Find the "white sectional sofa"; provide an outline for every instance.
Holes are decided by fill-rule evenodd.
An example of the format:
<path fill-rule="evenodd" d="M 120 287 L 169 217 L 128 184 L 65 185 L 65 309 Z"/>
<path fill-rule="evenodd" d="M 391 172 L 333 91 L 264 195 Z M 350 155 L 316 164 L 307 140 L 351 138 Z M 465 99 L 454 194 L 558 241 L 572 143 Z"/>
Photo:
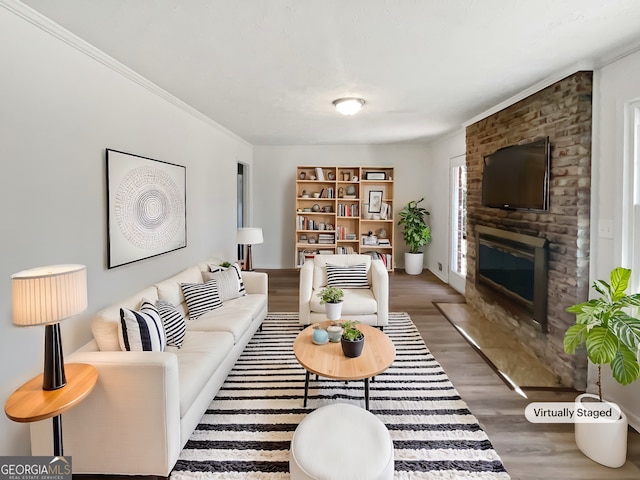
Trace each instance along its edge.
<path fill-rule="evenodd" d="M 268 301 L 268 279 L 265 273 L 241 272 L 247 295 L 224 301 L 222 307 L 207 313 L 194 320 L 186 319 L 186 333 L 181 348 L 168 347 L 162 352 L 143 352 L 121 351 L 117 336 L 121 307 L 138 309 L 143 298 L 153 302 L 161 298 L 177 306 L 186 316 L 187 310 L 180 283 L 203 283 L 203 272 L 209 271 L 207 262 L 189 268 L 97 313 L 92 322 L 93 340 L 65 358 L 65 363 L 90 363 L 98 369 L 98 382 L 92 393 L 80 404 L 62 415 L 64 455 L 72 456 L 74 474 L 111 474 L 168 476 L 176 462 L 179 454 L 248 342 L 261 325 L 267 313 Z M 32 455 L 52 455 L 52 429 L 50 420 L 32 424 Z"/>

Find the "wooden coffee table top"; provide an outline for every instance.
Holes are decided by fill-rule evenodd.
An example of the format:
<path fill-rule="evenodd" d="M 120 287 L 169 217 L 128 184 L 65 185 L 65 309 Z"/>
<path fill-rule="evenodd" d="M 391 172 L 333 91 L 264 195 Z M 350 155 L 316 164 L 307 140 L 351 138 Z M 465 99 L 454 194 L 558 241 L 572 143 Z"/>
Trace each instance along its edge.
<path fill-rule="evenodd" d="M 313 326 L 306 327 L 296 338 L 293 345 L 294 354 L 299 363 L 307 370 L 323 377 L 341 380 L 359 380 L 373 377 L 383 372 L 391 365 L 395 358 L 395 347 L 389 337 L 379 329 L 365 324 L 358 324 L 357 328 L 361 330 L 365 337 L 364 347 L 361 356 L 354 358 L 349 358 L 344 355 L 340 342 L 329 342 L 323 345 L 317 345 L 312 342 Z M 319 324 L 324 328 L 332 323 L 327 321 Z"/>

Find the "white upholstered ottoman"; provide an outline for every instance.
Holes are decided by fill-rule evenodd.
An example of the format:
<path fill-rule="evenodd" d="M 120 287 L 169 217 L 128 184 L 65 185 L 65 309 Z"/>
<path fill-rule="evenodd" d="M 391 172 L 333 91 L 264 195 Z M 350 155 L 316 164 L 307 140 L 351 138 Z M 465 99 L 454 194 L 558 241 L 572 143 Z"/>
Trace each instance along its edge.
<path fill-rule="evenodd" d="M 339 403 L 321 407 L 306 416 L 295 430 L 290 446 L 290 470 L 291 480 L 381 480 L 392 479 L 394 474 L 394 462 L 393 445 L 390 434 L 383 422 L 370 412 L 354 405 Z"/>

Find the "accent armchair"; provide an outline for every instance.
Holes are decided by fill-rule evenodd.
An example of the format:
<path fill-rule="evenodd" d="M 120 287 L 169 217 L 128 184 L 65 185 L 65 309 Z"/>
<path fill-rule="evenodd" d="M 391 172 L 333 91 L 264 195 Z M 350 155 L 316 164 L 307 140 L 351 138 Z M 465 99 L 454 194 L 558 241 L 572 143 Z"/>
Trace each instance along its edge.
<path fill-rule="evenodd" d="M 388 271 L 381 260 L 374 260 L 369 255 L 353 254 L 343 255 L 317 255 L 313 258 L 307 259 L 300 271 L 299 296 L 299 320 L 301 325 L 307 325 L 326 320 L 325 306 L 319 302 L 318 292 L 324 287 L 328 285 L 327 264 L 342 271 L 346 271 L 346 278 L 341 278 L 336 286 L 340 286 L 344 292 L 344 300 L 341 318 L 345 320 L 355 320 L 369 325 L 381 327 L 388 325 L 389 295 Z M 339 267 L 352 267 L 363 264 L 366 266 L 366 278 L 362 287 L 358 288 L 353 288 L 342 286 L 355 279 L 349 277 L 349 268 Z M 362 267 L 353 270 L 363 270 Z"/>

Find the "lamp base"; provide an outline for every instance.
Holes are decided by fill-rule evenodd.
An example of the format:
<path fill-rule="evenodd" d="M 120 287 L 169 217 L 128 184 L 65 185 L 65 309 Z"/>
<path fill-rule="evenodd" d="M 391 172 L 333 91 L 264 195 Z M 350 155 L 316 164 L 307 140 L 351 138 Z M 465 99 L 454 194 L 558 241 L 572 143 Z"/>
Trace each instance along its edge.
<path fill-rule="evenodd" d="M 60 327 L 59 322 L 51 325 L 46 325 L 45 330 L 45 349 L 43 379 L 43 390 L 56 390 L 66 385 L 66 378 L 64 368 L 63 353 L 62 349 Z"/>
<path fill-rule="evenodd" d="M 244 264 L 244 270 L 247 271 L 253 271 L 252 259 L 252 255 L 251 244 L 247 245 L 247 252 Z"/>

